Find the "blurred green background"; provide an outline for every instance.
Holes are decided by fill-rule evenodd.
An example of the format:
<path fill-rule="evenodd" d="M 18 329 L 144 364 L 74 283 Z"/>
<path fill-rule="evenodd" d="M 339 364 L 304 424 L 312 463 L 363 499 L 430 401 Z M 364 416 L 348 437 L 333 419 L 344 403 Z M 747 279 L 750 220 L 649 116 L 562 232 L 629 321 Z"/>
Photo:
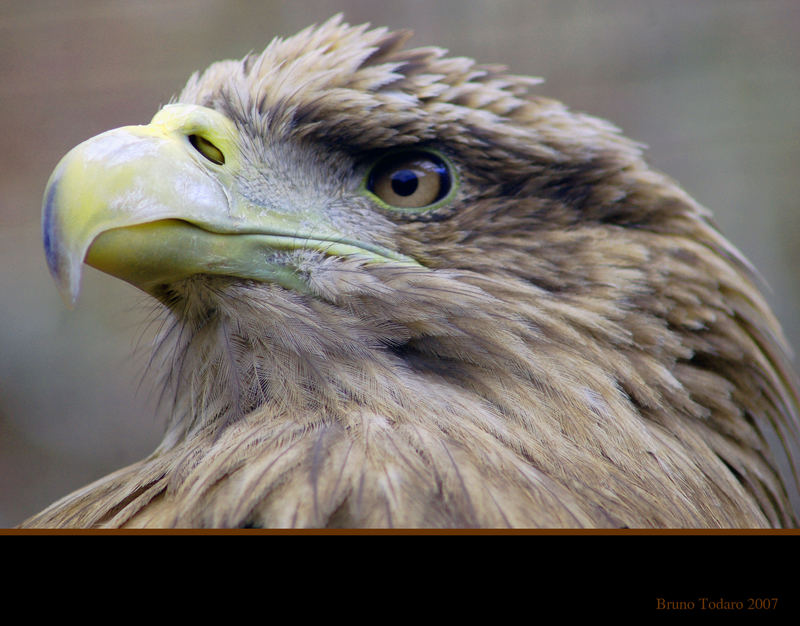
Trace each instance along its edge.
<path fill-rule="evenodd" d="M 722 231 L 756 264 L 770 286 L 769 298 L 795 347 L 800 347 L 798 264 L 800 257 L 800 4 L 797 0 L 506 0 L 278 1 L 182 0 L 155 2 L 139 0 L 85 1 L 0 1 L 0 393 L 0 526 L 13 526 L 63 494 L 149 453 L 159 440 L 163 421 L 150 380 L 141 381 L 148 349 L 150 302 L 131 287 L 88 268 L 77 310 L 65 309 L 47 272 L 40 242 L 40 204 L 46 180 L 60 157 L 80 141 L 115 126 L 146 123 L 194 71 L 222 58 L 237 58 L 264 47 L 274 35 L 286 35 L 343 11 L 348 22 L 414 29 L 413 45 L 441 45 L 455 54 L 508 65 L 513 72 L 545 77 L 540 92 L 617 123 L 628 136 L 649 145 L 649 161 L 675 178 L 702 203 L 712 209 Z"/>

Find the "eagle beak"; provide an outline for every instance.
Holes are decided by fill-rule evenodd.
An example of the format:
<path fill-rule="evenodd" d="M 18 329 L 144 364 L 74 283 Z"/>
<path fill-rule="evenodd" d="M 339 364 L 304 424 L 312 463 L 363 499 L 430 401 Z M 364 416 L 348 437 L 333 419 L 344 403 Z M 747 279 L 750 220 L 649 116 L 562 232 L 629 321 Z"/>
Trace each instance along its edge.
<path fill-rule="evenodd" d="M 75 147 L 59 163 L 48 181 L 43 202 L 43 240 L 48 266 L 67 305 L 73 306 L 78 297 L 83 261 L 144 288 L 153 280 L 167 280 L 182 273 L 185 255 L 174 246 L 186 243 L 179 234 L 198 229 L 178 220 L 192 219 L 213 224 L 228 212 L 228 200 L 218 176 L 195 155 L 189 139 L 195 131 L 212 129 L 223 139 L 235 136 L 233 124 L 220 114 L 201 107 L 174 105 L 165 107 L 148 126 L 128 126 L 103 133 Z"/>
<path fill-rule="evenodd" d="M 358 255 L 375 260 L 417 265 L 416 261 L 382 247 L 346 238 L 320 214 L 310 220 L 293 206 L 282 210 L 255 205 L 236 193 L 239 133 L 234 124 L 221 113 L 201 106 L 177 104 L 164 107 L 147 126 L 129 126 L 106 132 L 75 147 L 58 164 L 48 182 L 43 199 L 43 241 L 48 266 L 68 307 L 74 306 L 79 293 L 83 262 L 154 294 L 155 287 L 199 273 L 222 275 L 278 283 L 289 289 L 304 291 L 306 284 L 282 262 L 278 252 L 306 248 L 337 256 Z"/>

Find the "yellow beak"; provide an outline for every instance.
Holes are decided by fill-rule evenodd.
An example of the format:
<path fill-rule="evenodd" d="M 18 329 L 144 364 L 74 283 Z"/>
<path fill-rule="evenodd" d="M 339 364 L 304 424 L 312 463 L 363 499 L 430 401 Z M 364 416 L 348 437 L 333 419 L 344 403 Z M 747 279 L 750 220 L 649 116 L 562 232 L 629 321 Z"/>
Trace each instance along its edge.
<path fill-rule="evenodd" d="M 103 133 L 75 147 L 59 162 L 48 182 L 43 201 L 43 240 L 48 266 L 68 306 L 72 306 L 78 298 L 83 261 L 151 293 L 159 285 L 200 273 L 223 275 L 278 283 L 290 289 L 304 290 L 305 282 L 279 261 L 276 252 L 308 247 L 332 255 L 345 256 L 355 254 L 376 260 L 418 265 L 414 260 L 384 248 L 345 238 L 321 216 L 309 226 L 308 216 L 290 208 L 279 210 L 255 205 L 235 192 L 235 177 L 238 170 L 238 130 L 226 116 L 205 107 L 178 104 L 165 106 L 147 126 L 129 126 Z M 216 151 L 213 161 L 197 149 L 198 140 Z"/>

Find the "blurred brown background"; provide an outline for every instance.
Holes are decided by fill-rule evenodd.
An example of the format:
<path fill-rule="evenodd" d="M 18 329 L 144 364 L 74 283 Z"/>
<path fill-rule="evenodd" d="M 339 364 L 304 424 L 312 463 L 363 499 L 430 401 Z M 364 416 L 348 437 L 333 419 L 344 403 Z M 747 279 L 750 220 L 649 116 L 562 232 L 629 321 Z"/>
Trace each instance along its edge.
<path fill-rule="evenodd" d="M 61 302 L 45 266 L 39 235 L 41 195 L 51 170 L 67 150 L 88 137 L 120 125 L 146 123 L 193 72 L 220 58 L 237 58 L 264 47 L 273 36 L 289 34 L 341 11 L 349 22 L 414 29 L 414 44 L 448 47 L 453 54 L 507 64 L 513 72 L 546 77 L 540 92 L 616 122 L 629 136 L 649 145 L 650 162 L 679 180 L 690 193 L 713 211 L 722 230 L 757 265 L 772 289 L 769 296 L 795 347 L 800 347 L 798 263 L 800 259 L 800 5 L 797 0 L 504 0 L 280 1 L 180 0 L 156 2 L 140 0 L 87 1 L 0 0 L 0 453 L 0 527 L 15 525 L 59 496 L 150 452 L 158 441 L 162 423 L 150 381 L 140 382 L 147 351 L 149 302 L 133 288 L 88 269 L 77 310 L 68 311 Z"/>

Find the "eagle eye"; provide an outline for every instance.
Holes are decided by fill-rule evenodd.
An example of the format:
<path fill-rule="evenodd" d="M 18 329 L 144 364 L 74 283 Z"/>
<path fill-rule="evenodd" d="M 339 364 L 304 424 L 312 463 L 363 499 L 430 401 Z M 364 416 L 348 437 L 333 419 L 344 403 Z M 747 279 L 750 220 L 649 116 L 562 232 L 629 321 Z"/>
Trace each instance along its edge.
<path fill-rule="evenodd" d="M 210 161 L 218 165 L 221 165 L 225 163 L 225 158 L 221 150 L 212 143 L 200 135 L 196 134 L 191 134 L 188 137 L 190 143 L 200 154 Z"/>
<path fill-rule="evenodd" d="M 378 160 L 368 173 L 365 188 L 387 207 L 400 210 L 429 209 L 447 197 L 453 189 L 453 177 L 451 169 L 442 157 L 435 153 L 425 150 L 409 150 L 388 155 Z"/>

